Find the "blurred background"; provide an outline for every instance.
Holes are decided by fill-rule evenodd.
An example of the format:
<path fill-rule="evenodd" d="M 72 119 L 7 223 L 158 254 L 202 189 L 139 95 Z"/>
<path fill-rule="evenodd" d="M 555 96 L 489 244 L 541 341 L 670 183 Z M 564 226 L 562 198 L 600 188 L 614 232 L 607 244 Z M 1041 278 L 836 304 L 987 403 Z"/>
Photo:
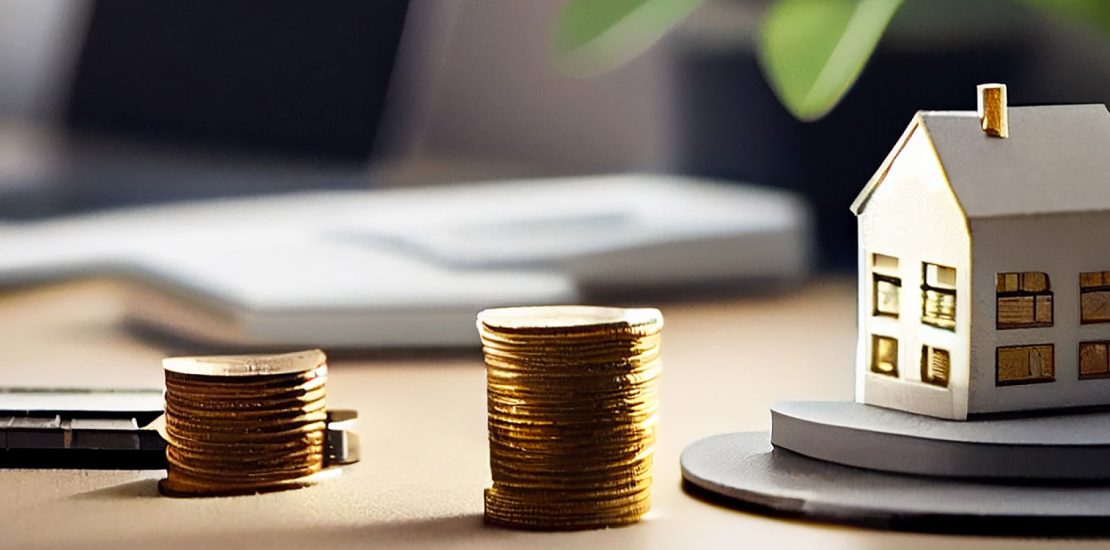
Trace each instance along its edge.
<path fill-rule="evenodd" d="M 643 46 L 600 48 L 598 67 L 568 71 L 555 43 L 583 3 L 482 0 L 336 1 L 320 4 L 286 1 L 0 0 L 0 236 L 10 263 L 0 266 L 0 279 L 19 282 L 118 261 L 120 250 L 73 245 L 64 228 L 98 241 L 121 241 L 157 225 L 142 218 L 111 218 L 112 229 L 74 226 L 100 214 L 156 205 L 332 190 L 408 191 L 390 207 L 376 197 L 363 216 L 430 220 L 456 209 L 496 218 L 476 205 L 498 203 L 513 211 L 584 189 L 579 177 L 606 174 L 670 175 L 653 199 L 624 226 L 606 225 L 613 212 L 575 211 L 589 204 L 619 204 L 637 189 L 635 180 L 601 186 L 607 193 L 570 202 L 551 220 L 538 213 L 523 226 L 460 231 L 456 224 L 433 236 L 411 237 L 402 223 L 382 241 L 468 274 L 483 266 L 536 275 L 545 270 L 571 274 L 571 292 L 541 276 L 519 301 L 579 300 L 579 283 L 592 277 L 606 290 L 649 270 L 628 258 L 645 249 L 676 258 L 723 257 L 700 274 L 661 273 L 640 299 L 684 286 L 708 286 L 719 292 L 750 289 L 753 280 L 805 278 L 811 272 L 851 272 L 855 265 L 855 220 L 847 208 L 919 109 L 975 109 L 974 86 L 984 82 L 1007 82 L 1011 105 L 1104 102 L 1110 97 L 1110 3 L 1059 0 L 909 0 L 891 3 L 889 23 L 880 15 L 873 54 L 865 43 L 858 77 L 849 69 L 847 93 L 832 98 L 829 109 L 805 112 L 789 101 L 790 60 L 767 67 L 767 22 L 777 3 L 769 0 L 671 0 L 673 25 L 647 22 L 629 40 Z M 291 305 L 255 289 L 203 278 L 201 266 L 186 276 L 166 277 L 165 259 L 127 273 L 145 275 L 178 301 L 137 317 L 163 319 L 199 296 L 254 313 L 344 302 L 322 291 Z M 781 207 L 772 229 L 708 224 L 692 238 L 684 224 L 713 217 L 698 210 L 717 199 L 692 199 L 684 211 L 660 210 L 658 204 L 684 205 L 677 190 L 686 180 L 773 194 L 731 197 L 762 213 Z M 333 205 L 305 200 L 300 207 L 267 202 L 270 219 L 331 216 Z M 447 196 L 430 190 L 499 181 L 513 181 L 511 198 L 489 190 Z M 598 16 L 617 17 L 661 1 L 613 0 Z M 507 287 L 503 281 L 484 281 L 482 295 L 461 305 L 463 311 L 498 302 L 490 293 Z M 234 202 L 232 208 L 204 214 L 204 224 L 251 210 L 251 202 Z M 666 211 L 674 225 L 642 242 L 628 236 L 645 232 Z M 387 304 L 391 311 L 437 307 L 453 298 Z M 499 235 L 544 233 L 498 249 Z M 519 194 L 534 177 L 543 182 L 534 198 Z M 569 225 L 599 227 L 594 234 L 566 235 Z M 346 226 L 326 231 L 358 240 L 360 233 Z M 795 12 L 781 7 L 776 22 L 789 21 Z M 861 1 L 834 2 L 861 13 Z M 744 251 L 786 249 L 774 257 Z M 599 250 L 597 242 L 615 234 L 622 236 Z M 270 256 L 288 255 L 266 241 Z M 66 264 L 66 249 L 83 259 Z M 637 31 L 634 16 L 619 24 Z M 752 216 L 740 204 L 734 217 Z M 61 252 L 35 259 L 45 248 Z M 163 221 L 177 210 L 158 210 Z"/>

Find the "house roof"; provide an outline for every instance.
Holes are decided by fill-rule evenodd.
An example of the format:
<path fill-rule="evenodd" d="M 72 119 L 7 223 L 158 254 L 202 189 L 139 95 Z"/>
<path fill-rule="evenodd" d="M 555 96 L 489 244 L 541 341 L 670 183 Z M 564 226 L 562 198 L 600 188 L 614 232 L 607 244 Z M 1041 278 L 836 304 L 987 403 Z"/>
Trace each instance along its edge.
<path fill-rule="evenodd" d="M 1110 113 L 1103 104 L 1012 107 L 1008 108 L 1009 138 L 988 137 L 981 129 L 977 113 L 973 111 L 919 111 L 894 149 L 852 205 L 853 212 L 860 214 L 871 194 L 883 180 L 891 164 L 916 129 L 923 128 L 939 159 L 959 204 L 968 218 L 997 217 L 1101 211 L 1110 211 Z"/>

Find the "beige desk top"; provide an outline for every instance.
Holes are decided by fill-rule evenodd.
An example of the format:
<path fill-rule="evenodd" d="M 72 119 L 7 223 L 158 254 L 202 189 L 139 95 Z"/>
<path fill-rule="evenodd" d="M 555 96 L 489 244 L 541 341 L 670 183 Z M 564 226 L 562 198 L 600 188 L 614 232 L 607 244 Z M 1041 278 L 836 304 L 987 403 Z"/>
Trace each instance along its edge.
<path fill-rule="evenodd" d="M 112 472 L 60 470 L 0 470 L 0 547 L 141 547 L 188 546 L 193 548 L 397 546 L 530 547 L 697 547 L 714 546 L 836 548 L 1010 547 L 1045 542 L 890 533 L 765 518 L 724 509 L 690 498 L 681 491 L 678 458 L 685 444 L 719 432 L 767 429 L 769 404 L 776 399 L 850 399 L 854 338 L 854 288 L 849 280 L 819 282 L 779 296 L 731 299 L 727 301 L 661 305 L 666 317 L 660 441 L 656 460 L 654 509 L 643 523 L 622 529 L 572 533 L 529 533 L 487 528 L 481 523 L 482 489 L 489 484 L 485 426 L 484 370 L 479 358 L 333 360 L 329 381 L 329 404 L 359 410 L 363 460 L 326 484 L 302 490 L 248 497 L 182 500 L 159 497 L 154 483 L 164 472 Z M 0 295 L 0 385 L 160 387 L 162 350 L 134 340 L 113 324 L 118 315 L 114 287 L 105 283 L 87 283 Z"/>

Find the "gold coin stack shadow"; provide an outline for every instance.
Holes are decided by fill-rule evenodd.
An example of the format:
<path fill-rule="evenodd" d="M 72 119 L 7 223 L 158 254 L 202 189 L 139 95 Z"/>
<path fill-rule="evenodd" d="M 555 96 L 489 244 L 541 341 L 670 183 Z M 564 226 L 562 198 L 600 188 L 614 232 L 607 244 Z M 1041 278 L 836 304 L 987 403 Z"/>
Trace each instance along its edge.
<path fill-rule="evenodd" d="M 657 309 L 629 309 L 582 306 L 542 306 L 492 309 L 480 312 L 477 323 L 487 367 L 488 422 L 492 486 L 485 491 L 485 519 L 492 524 L 522 529 L 569 530 L 611 527 L 635 523 L 649 510 L 658 407 L 657 384 L 661 369 L 660 350 L 662 315 Z"/>
<path fill-rule="evenodd" d="M 167 358 L 163 363 L 165 374 L 165 434 L 167 441 L 168 476 L 158 485 L 162 493 L 171 496 L 218 496 L 259 493 L 301 487 L 312 484 L 325 465 L 327 426 L 326 395 L 327 366 L 325 354 L 318 349 L 290 354 Z"/>

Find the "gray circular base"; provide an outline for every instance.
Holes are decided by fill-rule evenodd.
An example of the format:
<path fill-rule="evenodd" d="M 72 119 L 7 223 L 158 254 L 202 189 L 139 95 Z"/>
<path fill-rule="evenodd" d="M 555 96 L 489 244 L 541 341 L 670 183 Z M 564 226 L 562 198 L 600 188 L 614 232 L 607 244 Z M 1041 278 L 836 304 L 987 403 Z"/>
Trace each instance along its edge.
<path fill-rule="evenodd" d="M 839 464 L 896 473 L 946 477 L 1057 481 L 1062 480 L 1110 480 L 1110 412 L 1080 413 L 1035 417 L 950 421 L 850 402 L 780 402 L 772 406 L 771 441 L 776 448 L 784 448 L 809 457 Z"/>
<path fill-rule="evenodd" d="M 696 496 L 751 511 L 774 515 L 909 531 L 1023 535 L 1110 535 L 1110 484 L 1023 485 L 898 475 L 847 467 L 811 459 L 783 449 L 772 450 L 766 431 L 718 435 L 695 442 L 685 449 L 680 460 L 686 489 Z"/>

